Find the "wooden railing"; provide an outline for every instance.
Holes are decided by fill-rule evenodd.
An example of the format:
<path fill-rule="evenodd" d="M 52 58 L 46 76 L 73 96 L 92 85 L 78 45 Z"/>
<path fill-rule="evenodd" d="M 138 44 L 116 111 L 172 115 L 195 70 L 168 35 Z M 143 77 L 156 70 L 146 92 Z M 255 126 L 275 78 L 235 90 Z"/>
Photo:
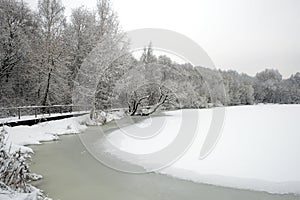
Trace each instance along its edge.
<path fill-rule="evenodd" d="M 89 113 L 91 109 L 91 106 L 81 105 L 54 105 L 50 106 L 28 106 L 16 107 L 0 108 L 0 124 L 4 124 L 10 122 L 16 122 L 20 121 L 29 120 L 43 119 L 43 118 L 47 119 L 55 117 L 58 118 L 64 118 L 64 115 L 72 116 L 72 115 L 76 116 Z M 101 111 L 110 112 L 114 112 L 122 110 L 128 108 L 110 108 L 108 109 L 104 109 Z M 152 106 L 144 106 L 146 107 L 141 107 L 144 109 L 148 109 Z"/>
<path fill-rule="evenodd" d="M 51 106 L 30 106 L 16 107 L 0 108 L 0 118 L 6 118 L 15 117 L 20 120 L 23 116 L 33 116 L 36 118 L 41 115 L 46 115 L 51 116 L 51 114 L 60 114 L 76 112 L 88 111 L 90 108 L 89 106 L 77 105 L 53 105 Z"/>

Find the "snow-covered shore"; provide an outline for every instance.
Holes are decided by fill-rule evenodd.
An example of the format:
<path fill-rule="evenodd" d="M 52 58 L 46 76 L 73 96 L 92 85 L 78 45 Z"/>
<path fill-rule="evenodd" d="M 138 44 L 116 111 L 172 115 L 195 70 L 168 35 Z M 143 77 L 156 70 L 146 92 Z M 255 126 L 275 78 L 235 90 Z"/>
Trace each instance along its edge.
<path fill-rule="evenodd" d="M 174 177 L 191 181 L 235 188 L 263 191 L 280 194 L 289 193 L 300 194 L 300 134 L 299 130 L 300 118 L 300 105 L 257 105 L 255 106 L 248 106 L 226 107 L 226 118 L 221 137 L 215 148 L 209 156 L 202 160 L 199 159 L 199 154 L 209 128 L 211 122 L 213 109 L 194 110 L 194 112 L 199 112 L 199 126 L 196 137 L 188 151 L 181 158 L 171 165 L 157 172 Z M 181 122 L 181 111 L 167 112 L 166 122 L 159 134 L 147 139 L 140 139 L 124 134 L 124 130 L 119 130 L 112 132 L 109 136 L 107 141 L 122 151 L 135 155 L 141 155 L 157 151 L 169 145 L 176 136 L 178 127 Z M 132 157 L 124 157 L 125 154 L 115 154 L 119 151 L 111 151 L 108 148 L 107 151 L 117 156 L 121 159 L 138 164 L 147 169 L 153 164 L 147 160 L 132 160 Z M 140 127 L 146 127 L 152 122 L 145 120 L 136 125 Z M 161 117 L 152 118 L 152 120 L 162 120 Z M 129 127 L 128 130 L 132 129 L 134 127 Z"/>
<path fill-rule="evenodd" d="M 87 127 L 87 125 L 100 125 L 105 122 L 109 122 L 113 120 L 120 119 L 124 114 L 123 110 L 118 112 L 108 113 L 101 112 L 99 115 L 99 120 L 91 121 L 89 118 L 89 114 L 77 117 L 73 117 L 64 119 L 45 122 L 41 123 L 31 126 L 16 126 L 14 127 L 4 126 L 4 128 L 8 133 L 7 143 L 9 147 L 10 147 L 12 151 L 19 150 L 19 149 L 24 153 L 34 153 L 27 145 L 41 144 L 41 142 L 45 142 L 50 141 L 57 140 L 59 135 L 73 134 L 77 134 L 83 132 Z"/>
<path fill-rule="evenodd" d="M 59 120 L 46 122 L 37 124 L 32 126 L 20 126 L 12 127 L 4 126 L 4 128 L 8 133 L 7 144 L 12 147 L 12 151 L 21 149 L 22 152 L 27 153 L 25 152 L 32 153 L 34 152 L 28 147 L 26 145 L 40 144 L 43 142 L 57 140 L 59 135 L 70 134 L 76 134 L 83 131 L 88 127 L 84 124 L 88 117 L 88 115 L 83 115 L 85 116 L 75 117 Z"/>
<path fill-rule="evenodd" d="M 5 130 L 8 134 L 6 136 L 6 147 L 11 153 L 15 152 L 19 150 L 25 154 L 29 153 L 33 153 L 32 149 L 26 146 L 28 145 L 37 144 L 41 144 L 41 142 L 57 140 L 59 135 L 68 134 L 76 134 L 84 131 L 87 127 L 85 124 L 88 118 L 88 114 L 84 116 L 76 117 L 61 120 L 45 122 L 31 126 L 21 126 L 11 127 L 5 126 L 0 128 Z M 14 191 L 9 188 L 4 190 L 0 188 L 0 200 L 4 200 L 9 199 L 14 200 L 39 199 L 39 195 L 40 193 L 39 189 L 32 187 L 33 192 L 29 193 L 25 193 Z"/>
<path fill-rule="evenodd" d="M 89 119 L 89 114 L 78 117 L 74 117 L 65 119 L 52 121 L 41 123 L 31 126 L 22 126 L 10 127 L 8 126 L 0 127 L 1 131 L 3 129 L 8 133 L 6 136 L 6 145 L 10 152 L 15 152 L 19 150 L 23 153 L 27 154 L 30 153 L 34 153 L 32 149 L 28 145 L 40 144 L 44 142 L 56 140 L 58 139 L 60 135 L 73 134 L 77 134 L 83 132 L 87 127 L 87 125 L 93 125 L 95 124 L 100 125 L 105 122 L 109 122 L 113 120 L 122 118 L 124 115 L 124 111 L 117 111 L 119 112 L 107 113 L 102 112 L 98 113 L 98 120 L 93 121 Z M 0 188 L 0 200 L 5 200 L 7 199 L 16 200 L 37 199 L 38 195 L 40 191 L 38 189 L 31 193 L 24 193 L 18 192 L 8 189 L 9 190 L 4 190 Z"/>

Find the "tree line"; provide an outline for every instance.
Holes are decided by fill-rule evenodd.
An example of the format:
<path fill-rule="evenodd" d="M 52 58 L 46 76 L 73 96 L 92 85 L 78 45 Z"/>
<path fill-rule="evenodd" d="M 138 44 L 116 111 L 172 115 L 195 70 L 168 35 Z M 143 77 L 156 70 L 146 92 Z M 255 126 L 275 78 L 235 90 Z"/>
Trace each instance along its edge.
<path fill-rule="evenodd" d="M 296 73 L 287 79 L 283 79 L 281 74 L 277 70 L 267 69 L 258 73 L 253 77 L 231 70 L 227 71 L 215 70 L 189 64 L 177 64 L 165 55 L 155 56 L 151 45 L 146 47 L 140 59 L 134 58 L 129 51 L 126 35 L 122 31 L 117 15 L 114 11 L 109 0 L 97 0 L 96 10 L 89 10 L 84 7 L 73 9 L 69 20 L 67 20 L 64 7 L 59 0 L 39 0 L 37 11 L 30 9 L 27 4 L 19 0 L 0 0 L 0 107 L 38 105 L 72 104 L 73 90 L 79 91 L 78 100 L 84 96 L 94 96 L 88 101 L 94 108 L 103 109 L 118 106 L 127 106 L 131 112 L 137 113 L 137 105 L 142 106 L 161 105 L 163 101 L 164 107 L 201 108 L 228 105 L 248 105 L 260 103 L 270 103 L 293 104 L 300 103 L 300 73 Z M 94 82 L 96 91 L 89 92 L 86 88 L 78 89 L 77 81 Z M 93 71 L 93 77 L 84 77 L 89 73 L 85 70 Z M 83 66 L 92 59 L 98 62 L 90 62 L 90 68 Z"/>
<path fill-rule="evenodd" d="M 142 107 L 152 105 L 160 105 L 162 97 L 167 97 L 164 102 L 166 107 L 185 108 L 206 108 L 220 106 L 251 105 L 260 103 L 289 104 L 300 104 L 300 74 L 299 72 L 284 80 L 278 70 L 274 69 L 267 69 L 257 73 L 254 77 L 231 70 L 226 71 L 207 68 L 199 66 L 193 66 L 189 63 L 181 64 L 174 62 L 170 58 L 165 55 L 155 56 L 151 44 L 144 49 L 143 53 L 136 65 L 130 69 L 130 73 L 126 74 L 126 77 L 117 81 L 116 88 L 116 96 L 112 97 L 112 101 L 118 101 L 123 108 L 127 104 L 130 111 L 133 106 L 138 104 Z"/>

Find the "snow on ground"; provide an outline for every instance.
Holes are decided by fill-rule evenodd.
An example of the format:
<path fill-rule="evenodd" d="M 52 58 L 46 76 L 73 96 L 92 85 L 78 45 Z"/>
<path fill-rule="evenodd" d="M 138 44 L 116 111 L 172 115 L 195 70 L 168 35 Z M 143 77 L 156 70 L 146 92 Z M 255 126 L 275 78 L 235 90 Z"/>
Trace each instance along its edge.
<path fill-rule="evenodd" d="M 125 115 L 125 110 L 127 109 L 120 109 L 120 110 L 112 112 L 109 112 L 105 114 L 106 120 L 106 122 L 110 122 L 111 121 L 120 119 L 124 117 Z"/>
<path fill-rule="evenodd" d="M 209 156 L 202 160 L 199 159 L 199 155 L 211 122 L 213 109 L 194 110 L 194 112 L 199 112 L 199 127 L 197 131 L 196 137 L 189 149 L 181 158 L 171 165 L 157 172 L 179 178 L 197 182 L 250 190 L 265 191 L 272 193 L 293 193 L 300 194 L 300 134 L 299 130 L 300 118 L 300 105 L 257 105 L 255 106 L 247 106 L 227 107 L 225 121 L 220 139 L 215 148 Z M 165 113 L 172 116 L 166 117 L 166 124 L 160 130 L 159 134 L 147 139 L 140 139 L 136 137 L 132 137 L 127 131 L 134 127 L 129 127 L 125 130 L 126 134 L 124 134 L 124 129 L 112 132 L 108 137 L 108 142 L 121 150 L 131 154 L 140 155 L 160 150 L 171 143 L 176 136 L 182 120 L 181 115 L 182 111 L 175 111 Z M 141 165 L 146 169 L 153 164 L 146 160 L 132 160 L 132 158 L 117 153 L 117 156 L 121 159 Z M 152 122 L 147 120 L 133 126 L 144 127 L 148 126 Z M 153 124 L 156 120 L 162 120 L 162 117 L 151 118 Z M 107 150 L 114 154 L 119 151 Z"/>
<path fill-rule="evenodd" d="M 58 139 L 58 135 L 69 134 L 74 134 L 82 132 L 86 127 L 85 122 L 89 115 L 84 115 L 84 116 L 68 118 L 66 119 L 52 121 L 41 123 L 31 126 L 19 126 L 13 127 L 3 126 L 8 133 L 7 140 L 7 144 L 11 146 L 13 151 L 20 149 L 24 152 L 32 152 L 31 148 L 24 146 L 27 145 L 36 144 L 40 144 L 41 142 L 50 141 Z"/>
<path fill-rule="evenodd" d="M 34 191 L 36 192 L 28 193 L 22 193 L 10 191 L 1 190 L 0 188 L 0 200 L 38 200 L 38 190 Z"/>

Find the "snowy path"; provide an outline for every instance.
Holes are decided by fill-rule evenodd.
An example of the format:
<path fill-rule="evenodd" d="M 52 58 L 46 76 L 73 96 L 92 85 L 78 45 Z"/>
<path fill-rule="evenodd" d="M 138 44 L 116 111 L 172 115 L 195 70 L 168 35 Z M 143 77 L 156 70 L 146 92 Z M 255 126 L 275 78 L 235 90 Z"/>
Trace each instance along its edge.
<path fill-rule="evenodd" d="M 47 118 L 62 116 L 75 115 L 80 114 L 87 113 L 87 111 L 75 111 L 77 112 L 60 113 L 51 113 L 50 115 L 48 114 L 38 114 L 37 116 L 33 115 L 29 115 L 21 116 L 20 120 L 17 116 L 15 117 L 0 118 L 0 124 L 13 122 L 17 122 L 31 120 Z"/>

